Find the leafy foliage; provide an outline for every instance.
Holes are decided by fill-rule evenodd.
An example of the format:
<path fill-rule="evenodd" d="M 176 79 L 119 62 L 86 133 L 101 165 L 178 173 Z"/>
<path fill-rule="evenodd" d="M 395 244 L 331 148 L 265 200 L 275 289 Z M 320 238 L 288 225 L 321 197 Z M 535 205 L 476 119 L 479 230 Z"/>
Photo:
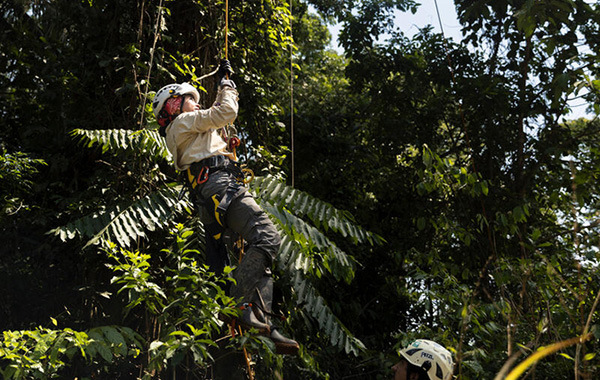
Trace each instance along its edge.
<path fill-rule="evenodd" d="M 124 206 L 116 205 L 108 209 L 92 213 L 62 227 L 49 231 L 58 236 L 64 241 L 70 240 L 76 237 L 90 239 L 86 245 L 97 243 L 100 239 L 104 242 L 113 241 L 118 242 L 121 247 L 131 247 L 138 238 L 147 238 L 145 230 L 166 229 L 170 224 L 171 219 L 174 213 L 180 213 L 183 207 L 182 202 L 178 201 L 178 193 L 174 187 L 167 187 L 160 191 L 154 192 L 143 198 Z"/>
<path fill-rule="evenodd" d="M 168 366 L 177 367 L 187 355 L 191 356 L 196 366 L 209 367 L 212 359 L 209 350 L 217 346 L 214 340 L 221 332 L 221 323 L 217 318 L 218 313 L 232 313 L 234 300 L 225 294 L 229 278 L 215 278 L 198 260 L 198 251 L 185 248 L 186 242 L 193 232 L 179 224 L 172 248 L 163 250 L 164 264 L 157 266 L 150 255 L 118 248 L 113 243 L 106 252 L 111 260 L 109 266 L 115 275 L 110 282 L 119 287 L 117 294 L 126 294 L 127 304 L 125 308 L 126 314 L 144 311 L 152 315 L 150 319 L 155 326 L 155 334 L 146 337 L 149 343 L 145 348 L 149 354 L 145 377 L 149 378 L 152 371 L 160 371 Z"/>
<path fill-rule="evenodd" d="M 356 242 L 382 242 L 381 238 L 355 225 L 348 216 L 326 203 L 312 197 L 305 193 L 286 186 L 276 179 L 267 177 L 257 179 L 252 186 L 262 200 L 262 206 L 274 216 L 283 230 L 282 247 L 277 259 L 277 266 L 286 276 L 293 289 L 297 307 L 302 306 L 309 315 L 316 319 L 320 328 L 329 338 L 331 345 L 356 355 L 365 348 L 363 343 L 356 339 L 335 315 L 309 279 L 325 276 L 332 276 L 338 281 L 344 280 L 348 283 L 352 282 L 356 261 L 341 250 L 321 232 L 304 221 L 298 216 L 307 216 L 317 225 L 328 227 L 335 231 Z"/>
<path fill-rule="evenodd" d="M 31 159 L 25 153 L 19 152 L 13 154 L 3 151 L 0 157 L 0 192 L 3 194 L 2 199 L 2 215 L 0 219 L 4 218 L 6 214 L 16 213 L 18 209 L 24 206 L 21 199 L 32 188 L 33 184 L 32 178 L 39 172 L 39 167 L 46 164 L 43 159 Z"/>
<path fill-rule="evenodd" d="M 116 358 L 124 359 L 128 357 L 137 358 L 141 353 L 142 345 L 141 336 L 129 328 L 117 326 L 102 326 L 93 328 L 87 331 L 75 331 L 71 329 L 54 330 L 43 328 L 27 331 L 4 331 L 0 348 L 0 371 L 4 379 L 45 379 L 60 378 L 69 364 L 75 362 L 77 357 L 83 359 L 86 363 L 96 365 L 113 364 Z"/>
<path fill-rule="evenodd" d="M 357 355 L 366 348 L 340 321 L 312 282 L 311 278 L 320 278 L 325 275 L 351 284 L 356 263 L 354 259 L 336 246 L 324 233 L 331 230 L 356 243 L 383 244 L 381 238 L 356 225 L 351 215 L 315 198 L 304 192 L 298 191 L 271 177 L 257 179 L 250 185 L 265 209 L 275 217 L 284 237 L 282 249 L 277 261 L 277 266 L 286 282 L 292 286 L 286 308 L 293 309 L 303 306 L 305 314 L 314 319 L 333 347 Z M 182 205 L 174 188 L 168 187 L 123 207 L 118 205 L 101 212 L 96 212 L 54 230 L 53 233 L 65 241 L 78 237 L 91 238 L 86 245 L 97 242 L 102 246 L 110 246 L 114 240 L 122 247 L 130 247 L 140 238 L 147 238 L 145 230 L 167 229 L 173 216 L 180 212 Z M 114 253 L 109 256 L 120 262 L 118 268 L 124 272 L 122 279 L 113 279 L 113 283 L 124 285 L 118 292 L 128 290 L 128 310 L 142 303 L 153 314 L 159 314 L 160 310 L 169 310 L 165 303 L 169 300 L 161 286 L 152 281 L 148 271 L 150 256 L 122 250 L 123 262 Z M 173 354 L 170 350 L 185 352 L 191 349 L 197 361 L 208 356 L 203 345 L 211 341 L 198 335 L 207 332 L 205 327 L 196 332 L 191 325 L 192 332 L 178 333 L 177 343 L 154 342 L 151 347 L 154 357 L 163 359 L 165 366 Z M 120 131 L 77 131 L 73 134 L 79 136 L 89 145 L 100 143 L 110 152 L 117 155 L 126 151 L 122 148 L 129 146 L 129 140 L 111 139 L 104 136 L 128 136 Z M 180 278 L 185 268 L 179 268 L 173 278 Z M 138 154 L 152 155 L 152 148 Z M 308 218 L 314 225 L 309 224 L 301 218 Z M 200 348 L 196 347 L 196 339 L 200 339 Z M 180 336 L 186 339 L 187 343 L 181 343 Z M 194 278 L 200 274 L 196 273 L 188 278 Z M 177 365 L 181 358 L 172 362 Z M 188 348 L 179 347 L 180 343 Z M 169 301 L 176 304 L 181 301 Z M 322 227 L 323 232 L 315 226 Z"/>
<path fill-rule="evenodd" d="M 160 2 L 103 0 L 99 1 L 10 1 L 0 2 L 0 124 L 3 212 L 0 222 L 0 297 L 0 320 L 11 351 L 0 360 L 3 376 L 115 377 L 115 373 L 150 378 L 201 376 L 219 363 L 215 340 L 236 350 L 243 346 L 255 353 L 257 373 L 266 378 L 345 378 L 386 379 L 397 347 L 416 337 L 436 340 L 455 352 L 457 379 L 493 378 L 530 354 L 589 332 L 598 338 L 598 159 L 598 6 L 587 1 L 455 1 L 465 39 L 458 45 L 425 27 L 410 39 L 393 20 L 394 11 L 415 12 L 414 1 L 378 2 L 310 1 L 320 15 L 311 15 L 307 4 L 294 2 L 293 20 L 288 2 L 266 0 L 230 3 L 228 46 L 242 105 L 237 127 L 247 146 L 240 155 L 260 175 L 250 188 L 276 222 L 285 242 L 275 266 L 280 309 L 290 313 L 283 327 L 303 344 L 298 359 L 275 357 L 267 339 L 246 336 L 221 340 L 218 313 L 234 313 L 224 292 L 230 280 L 211 276 L 203 266 L 203 231 L 185 199 L 180 200 L 168 156 L 151 111 L 152 91 L 170 82 L 190 81 L 200 88 L 205 106 L 214 98 L 214 78 L 208 75 L 225 52 L 224 5 L 217 1 L 176 0 Z M 594 379 L 598 373 L 597 340 L 562 346 L 556 354 L 537 359 L 523 377 Z M 329 34 L 325 22 L 339 22 L 344 57 L 327 48 Z M 566 121 L 574 99 L 583 103 L 595 119 Z M 35 327 L 53 316 L 62 330 Z M 295 145 L 289 140 L 293 105 Z M 297 165 L 290 171 L 292 154 Z"/>
<path fill-rule="evenodd" d="M 122 152 L 139 153 L 156 161 L 163 160 L 170 160 L 171 156 L 166 146 L 164 139 L 159 138 L 158 132 L 143 129 L 138 131 L 124 130 L 88 130 L 74 129 L 71 134 L 80 137 L 82 141 L 87 142 L 87 147 L 91 147 L 97 145 L 101 147 L 103 154 L 108 151 L 115 152 Z"/>

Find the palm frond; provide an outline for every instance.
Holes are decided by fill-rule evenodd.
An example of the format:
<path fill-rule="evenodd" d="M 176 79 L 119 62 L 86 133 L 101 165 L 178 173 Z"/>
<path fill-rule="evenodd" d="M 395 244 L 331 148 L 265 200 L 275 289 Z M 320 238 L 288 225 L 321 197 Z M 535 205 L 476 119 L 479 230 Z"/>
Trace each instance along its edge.
<path fill-rule="evenodd" d="M 103 153 L 110 152 L 114 154 L 118 154 L 122 152 L 136 152 L 147 156 L 155 160 L 171 160 L 171 155 L 166 146 L 165 140 L 159 136 L 158 132 L 144 129 L 137 131 L 120 129 L 102 130 L 94 130 L 76 129 L 71 132 L 72 137 L 78 137 L 87 147 L 100 146 Z"/>
<path fill-rule="evenodd" d="M 305 192 L 295 189 L 286 185 L 274 177 L 269 176 L 265 177 L 257 177 L 251 182 L 250 187 L 259 197 L 281 208 L 289 209 L 293 214 L 300 216 L 306 216 L 318 227 L 322 227 L 326 232 L 330 229 L 337 233 L 352 240 L 355 244 L 368 242 L 373 245 L 378 245 L 384 242 L 383 238 L 357 225 L 352 215 L 348 212 L 337 209 L 330 204 L 314 197 Z"/>
<path fill-rule="evenodd" d="M 282 244 L 282 248 L 280 251 L 281 258 L 287 263 L 295 262 L 296 269 L 302 269 L 304 273 L 311 273 L 317 277 L 321 277 L 322 273 L 326 272 L 334 276 L 337 281 L 344 281 L 349 284 L 353 279 L 356 265 L 356 260 L 337 247 L 334 243 L 317 229 L 284 209 L 280 209 L 269 203 L 262 201 L 261 206 L 278 220 L 283 231 L 282 236 L 288 237 L 288 241 L 302 246 L 301 250 L 304 254 L 298 257 L 297 252 L 290 251 L 290 245 Z"/>
<path fill-rule="evenodd" d="M 312 283 L 304 274 L 308 272 L 312 262 L 304 253 L 297 241 L 284 232 L 282 235 L 282 243 L 280 251 L 276 261 L 277 269 L 286 277 L 289 282 L 297 304 L 309 315 L 316 320 L 321 331 L 328 337 L 331 344 L 341 350 L 345 350 L 346 353 L 352 353 L 357 354 L 364 349 L 364 344 L 351 333 L 335 315 L 325 300 L 319 293 Z"/>
<path fill-rule="evenodd" d="M 315 277 L 319 278 L 323 275 L 332 275 L 336 281 L 344 281 L 349 283 L 353 280 L 357 263 L 355 259 L 339 248 L 322 230 L 336 232 L 356 244 L 362 243 L 381 244 L 383 239 L 357 225 L 351 215 L 335 208 L 330 204 L 313 197 L 306 193 L 292 188 L 273 177 L 261 177 L 255 179 L 250 186 L 264 210 L 275 218 L 283 238 L 279 254 L 276 260 L 277 269 L 291 286 L 292 295 L 305 312 L 316 321 L 320 329 L 329 340 L 331 345 L 348 353 L 356 354 L 365 349 L 363 343 L 350 332 L 336 316 L 316 287 Z"/>
<path fill-rule="evenodd" d="M 86 246 L 107 241 L 113 241 L 124 247 L 129 247 L 138 238 L 146 238 L 145 230 L 151 231 L 166 227 L 173 214 L 181 211 L 184 201 L 179 201 L 177 190 L 171 186 L 145 196 L 126 205 L 116 205 L 106 210 L 90 214 L 49 232 L 64 241 L 70 240 L 78 237 L 89 240 Z"/>
<path fill-rule="evenodd" d="M 306 278 L 302 276 L 300 271 L 296 271 L 291 280 L 292 288 L 297 298 L 299 305 L 317 321 L 320 329 L 327 335 L 332 346 L 344 351 L 348 354 L 352 353 L 356 355 L 365 350 L 364 344 L 352 334 L 334 314 L 324 299 Z M 286 270 L 286 267 L 278 269 Z"/>

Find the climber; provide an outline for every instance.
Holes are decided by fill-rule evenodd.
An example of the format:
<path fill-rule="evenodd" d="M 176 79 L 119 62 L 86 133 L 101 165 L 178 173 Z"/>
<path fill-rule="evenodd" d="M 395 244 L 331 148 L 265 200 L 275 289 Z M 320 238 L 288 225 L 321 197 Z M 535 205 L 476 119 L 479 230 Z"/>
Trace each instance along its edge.
<path fill-rule="evenodd" d="M 453 372 L 453 362 L 451 353 L 446 349 L 437 343 L 430 340 L 418 339 L 398 351 L 400 359 L 392 368 L 394 375 L 393 380 L 450 380 Z"/>
<path fill-rule="evenodd" d="M 198 90 L 188 83 L 172 84 L 163 87 L 156 94 L 153 101 L 153 111 L 160 127 L 159 131 L 166 139 L 167 147 L 173 156 L 175 168 L 183 172 L 194 202 L 200 211 L 201 219 L 205 227 L 207 246 L 207 262 L 214 273 L 220 273 L 229 262 L 223 239 L 224 232 L 229 229 L 242 237 L 248 245 L 245 255 L 233 273 L 233 277 L 236 281 L 231 290 L 231 296 L 240 301 L 239 323 L 249 329 L 254 329 L 270 338 L 274 343 L 278 353 L 296 354 L 299 348 L 298 342 L 283 336 L 271 321 L 273 290 L 271 267 L 275 256 L 279 250 L 281 239 L 274 225 L 240 181 L 242 174 L 238 163 L 227 149 L 228 145 L 218 131 L 235 120 L 238 112 L 238 94 L 235 83 L 228 78 L 234 73 L 228 60 L 222 60 L 218 70 L 218 90 L 215 102 L 209 109 L 201 109 Z"/>

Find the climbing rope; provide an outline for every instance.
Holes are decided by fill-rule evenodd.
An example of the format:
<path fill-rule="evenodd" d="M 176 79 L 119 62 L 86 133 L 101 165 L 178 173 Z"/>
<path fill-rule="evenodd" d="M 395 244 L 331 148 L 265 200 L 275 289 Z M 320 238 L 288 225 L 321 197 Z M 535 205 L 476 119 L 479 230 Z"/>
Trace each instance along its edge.
<path fill-rule="evenodd" d="M 237 152 L 237 148 L 241 145 L 241 141 L 237 134 L 237 129 L 230 123 L 222 129 L 222 136 L 227 144 L 230 151 L 232 152 L 234 160 L 238 162 Z M 229 1 L 225 0 L 225 59 L 228 60 L 228 45 L 229 23 Z M 254 380 L 254 373 L 252 367 L 249 353 L 244 345 L 242 348 L 249 380 Z M 245 184 L 249 183 L 254 178 L 254 174 L 251 169 L 246 168 L 242 168 L 243 178 L 240 180 Z M 243 248 L 244 246 L 244 242 L 241 236 L 240 236 L 236 243 L 237 247 L 239 250 L 239 258 L 238 263 L 241 263 L 244 253 Z M 232 339 L 236 333 L 235 324 L 236 326 L 236 319 L 232 319 L 229 326 Z M 239 335 L 243 337 L 243 330 L 241 326 L 238 326 Z M 227 73 L 225 78 L 229 79 L 229 75 Z"/>
<path fill-rule="evenodd" d="M 228 145 L 228 149 L 233 155 L 234 161 L 238 162 L 237 149 L 241 144 L 241 140 L 237 134 L 237 129 L 230 123 L 222 129 L 221 136 Z M 228 58 L 228 45 L 229 23 L 229 1 L 225 0 L 225 46 L 224 48 L 226 61 Z M 241 181 L 245 184 L 247 184 L 253 180 L 255 176 L 252 170 L 246 167 L 242 168 L 243 177 Z M 227 73 L 225 78 L 229 79 L 229 75 Z"/>
<path fill-rule="evenodd" d="M 253 370 L 251 366 L 251 362 L 246 348 L 245 346 L 242 346 L 247 369 L 248 375 L 250 380 L 254 380 L 254 374 Z M 240 336 L 243 336 L 242 326 L 239 326 L 239 330 Z"/>
<path fill-rule="evenodd" d="M 229 4 L 228 0 L 226 0 L 225 3 L 225 59 L 228 59 L 228 40 L 229 26 L 228 24 L 229 14 L 228 12 Z"/>
<path fill-rule="evenodd" d="M 148 67 L 148 71 L 146 80 L 146 84 L 142 103 L 140 121 L 140 128 L 142 128 L 145 115 L 145 110 L 147 99 L 150 82 L 150 77 L 153 64 L 154 52 L 155 54 L 157 41 L 159 37 L 159 25 L 161 24 L 162 14 L 162 8 L 163 0 L 160 0 L 157 11 L 157 17 L 154 29 L 154 37 L 152 49 L 150 55 L 150 59 Z"/>
<path fill-rule="evenodd" d="M 450 71 L 452 83 L 456 88 L 457 84 L 447 43 L 444 31 L 441 17 L 437 1 L 438 0 L 434 0 L 438 19 L 443 39 L 445 52 L 448 63 L 448 67 Z M 468 132 L 466 126 L 466 122 L 462 102 L 459 101 L 459 111 L 461 119 L 462 129 L 468 148 L 471 153 L 471 165 L 475 174 L 479 173 L 475 164 L 475 161 Z M 496 255 L 495 246 L 493 240 L 489 223 L 487 223 L 487 229 L 488 239 L 494 255 Z M 487 212 L 482 199 L 481 204 L 483 216 L 487 221 Z"/>
<path fill-rule="evenodd" d="M 295 151 L 294 124 L 294 107 L 293 76 L 294 76 L 293 63 L 293 0 L 290 0 L 290 122 L 291 156 L 291 187 L 294 188 L 295 178 Z"/>
<path fill-rule="evenodd" d="M 251 362 L 250 357 L 247 350 L 245 346 L 242 346 L 245 362 L 249 380 L 254 380 L 254 373 Z M 242 337 L 244 336 L 243 330 L 241 326 L 237 325 L 237 332 L 236 329 L 236 322 L 234 318 L 229 325 L 230 331 L 230 337 L 233 338 L 238 334 Z"/>

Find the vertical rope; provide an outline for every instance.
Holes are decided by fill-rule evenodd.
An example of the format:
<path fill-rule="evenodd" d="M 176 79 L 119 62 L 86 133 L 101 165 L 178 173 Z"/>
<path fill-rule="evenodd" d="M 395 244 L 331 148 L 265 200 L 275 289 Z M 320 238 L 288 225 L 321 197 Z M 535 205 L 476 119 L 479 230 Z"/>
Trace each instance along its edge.
<path fill-rule="evenodd" d="M 225 59 L 228 59 L 228 18 L 229 20 L 228 13 L 228 0 L 225 0 Z"/>
<path fill-rule="evenodd" d="M 445 42 L 445 35 L 444 31 L 440 14 L 438 6 L 437 0 L 434 1 L 435 4 L 438 20 L 442 34 L 444 37 L 444 44 Z"/>
<path fill-rule="evenodd" d="M 294 82 L 293 79 L 294 75 L 293 64 L 293 30 L 292 26 L 293 20 L 293 0 L 290 0 L 290 115 L 291 147 L 291 183 L 292 189 L 295 185 L 295 149 L 294 126 L 294 97 L 293 86 Z"/>
<path fill-rule="evenodd" d="M 249 380 L 254 380 L 254 374 L 252 369 L 250 359 L 247 350 L 245 346 L 243 346 L 243 351 L 245 359 L 247 369 L 248 373 Z M 244 336 L 243 335 L 242 327 L 240 325 L 239 330 L 240 336 Z"/>
<path fill-rule="evenodd" d="M 225 59 L 228 59 L 228 33 L 229 25 L 228 18 L 229 20 L 228 12 L 229 4 L 228 0 L 225 0 Z M 248 351 L 244 345 L 243 348 L 243 352 L 248 373 L 249 380 L 254 380 L 254 376 Z M 240 248 L 239 263 L 241 263 L 244 253 L 243 246 L 244 248 L 243 240 L 240 235 L 238 242 Z M 243 331 L 241 326 L 239 326 L 239 334 L 243 337 Z M 227 79 L 229 79 L 228 74 L 226 74 Z"/>
<path fill-rule="evenodd" d="M 442 34 L 445 52 L 448 63 L 448 67 L 450 71 L 452 83 L 456 88 L 457 84 L 447 43 L 447 40 L 444 33 L 442 22 L 437 0 L 434 0 L 439 23 Z M 466 125 L 466 122 L 462 102 L 459 100 L 459 111 L 461 119 L 462 129 L 469 151 L 471 154 L 471 163 L 474 173 L 479 174 L 475 163 L 475 159 Z M 487 224 L 488 239 L 490 243 L 494 256 L 496 255 L 496 251 L 491 232 L 490 225 Z M 481 204 L 483 216 L 487 221 L 487 212 L 482 199 Z"/>
<path fill-rule="evenodd" d="M 158 29 L 162 18 L 162 14 L 161 10 L 162 8 L 163 0 L 160 0 L 157 13 L 157 18 L 154 31 L 154 39 L 152 48 L 150 56 L 150 62 L 149 62 L 147 78 L 146 82 L 146 86 L 142 103 L 140 123 L 140 128 L 142 128 L 143 123 L 145 115 L 145 109 L 150 81 L 151 72 L 153 64 L 153 59 L 158 38 Z"/>
<path fill-rule="evenodd" d="M 452 82 L 456 88 L 457 83 L 456 82 L 455 76 L 447 42 L 439 9 L 438 5 L 437 0 L 434 0 L 437 15 L 443 39 L 443 44 L 447 61 L 448 61 L 448 67 L 450 71 Z M 471 146 L 470 139 L 466 129 L 466 123 L 462 106 L 462 102 L 459 102 L 459 110 L 462 124 L 462 128 L 469 150 L 472 151 Z M 473 158 L 471 161 L 474 171 L 477 172 Z"/>

